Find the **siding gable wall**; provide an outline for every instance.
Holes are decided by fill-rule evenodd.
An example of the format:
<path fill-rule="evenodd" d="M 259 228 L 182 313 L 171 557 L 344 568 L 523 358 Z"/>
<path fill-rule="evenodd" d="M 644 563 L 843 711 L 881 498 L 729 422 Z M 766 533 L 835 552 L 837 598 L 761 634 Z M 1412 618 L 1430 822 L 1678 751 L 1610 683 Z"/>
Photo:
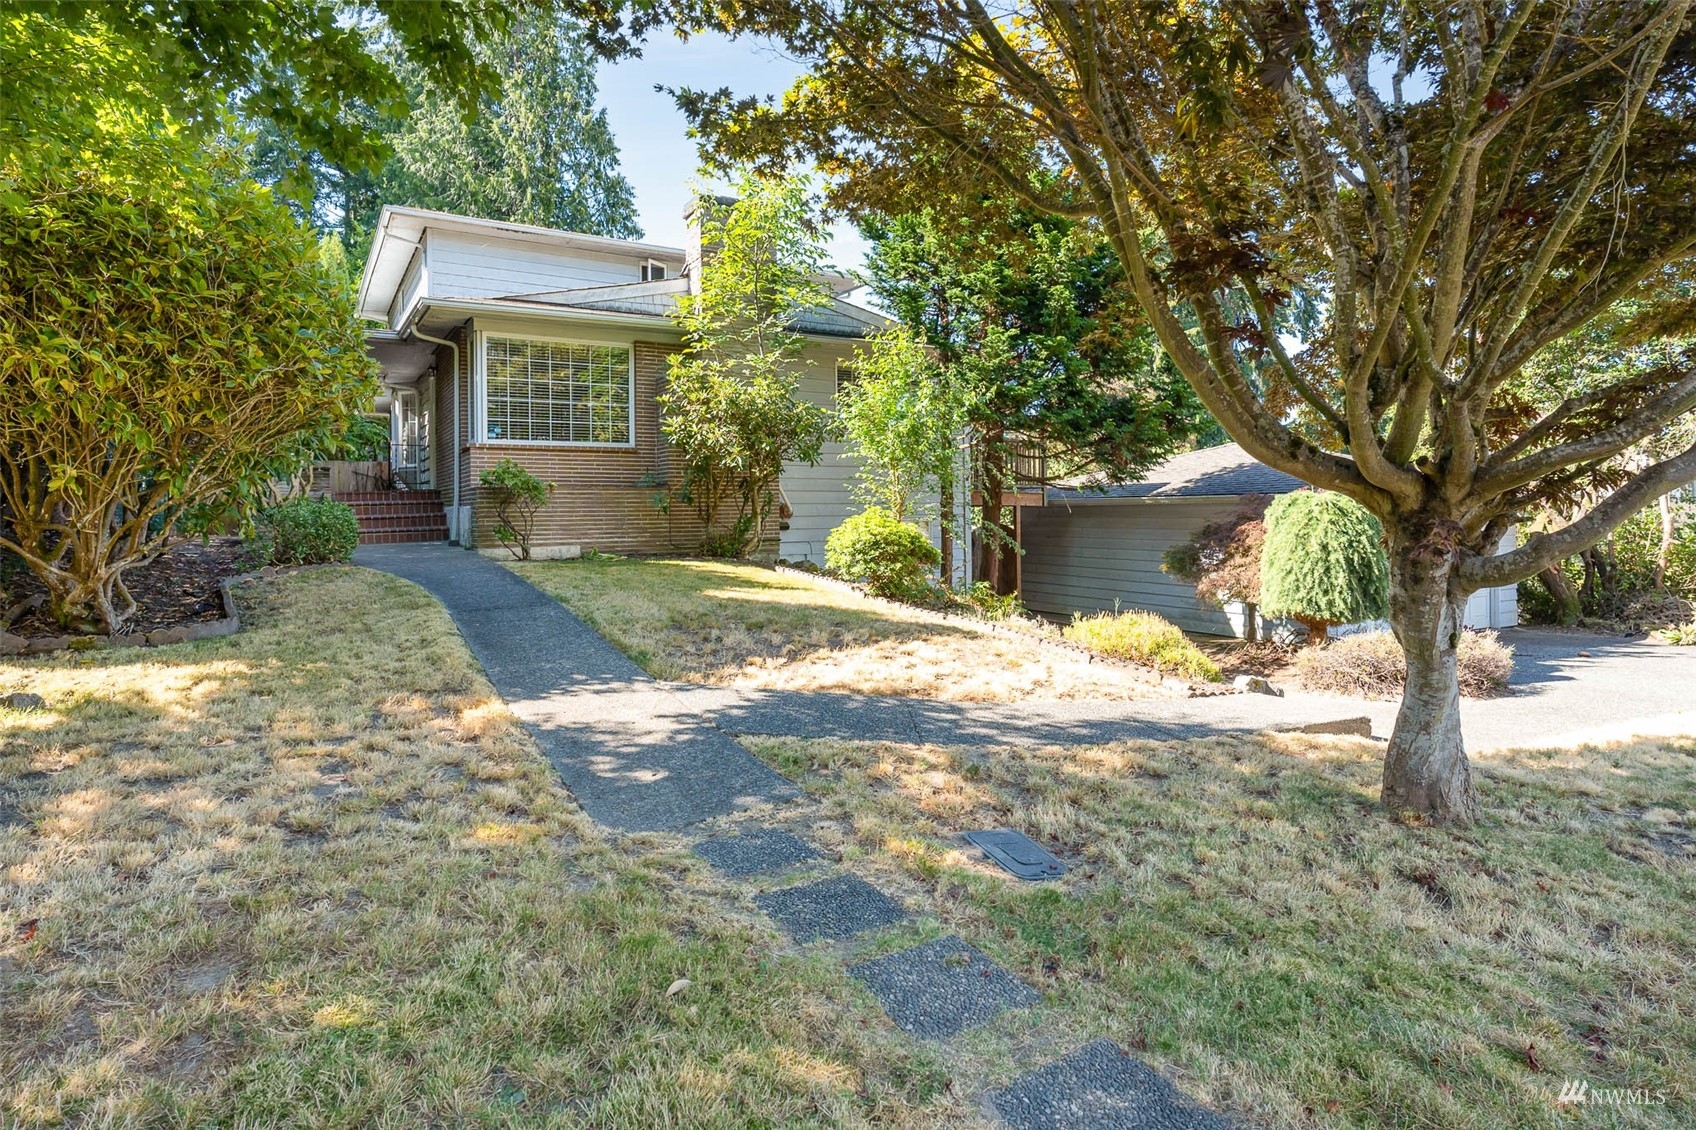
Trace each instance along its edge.
<path fill-rule="evenodd" d="M 646 256 L 604 254 L 491 235 L 434 230 L 429 237 L 429 291 L 433 298 L 495 298 L 640 281 L 640 266 Z"/>

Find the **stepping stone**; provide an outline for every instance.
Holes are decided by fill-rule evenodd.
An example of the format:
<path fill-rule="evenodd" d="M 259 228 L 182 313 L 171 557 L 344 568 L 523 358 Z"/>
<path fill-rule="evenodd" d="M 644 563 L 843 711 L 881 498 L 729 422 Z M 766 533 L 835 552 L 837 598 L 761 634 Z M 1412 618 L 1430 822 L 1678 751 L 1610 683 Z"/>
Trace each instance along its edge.
<path fill-rule="evenodd" d="M 888 1014 L 903 1031 L 922 1038 L 946 1039 L 992 1018 L 1005 1009 L 1036 1004 L 1041 994 L 1005 971 L 958 937 L 948 937 L 849 967 L 849 973 L 870 988 Z"/>
<path fill-rule="evenodd" d="M 722 873 L 735 879 L 784 868 L 812 859 L 821 858 L 820 853 L 791 833 L 777 828 L 759 828 L 739 835 L 704 840 L 694 845 L 693 851 Z"/>
<path fill-rule="evenodd" d="M 1034 881 L 1062 877 L 1066 871 L 1065 865 L 1045 849 L 1023 834 L 1014 830 L 1004 828 L 995 830 L 968 832 L 964 838 L 977 847 L 1003 868 L 1021 879 Z"/>
<path fill-rule="evenodd" d="M 1095 1040 L 1065 1057 L 1023 1077 L 990 1097 L 998 1114 L 1014 1130 L 1113 1130 L 1124 1127 L 1152 1130 L 1229 1130 L 1230 1123 L 1223 1117 L 1196 1105 L 1151 1067 L 1122 1050 L 1109 1039 Z"/>
<path fill-rule="evenodd" d="M 865 881 L 849 875 L 841 875 L 809 884 L 756 895 L 753 900 L 797 942 L 845 938 L 866 930 L 900 921 L 906 916 L 899 905 Z"/>

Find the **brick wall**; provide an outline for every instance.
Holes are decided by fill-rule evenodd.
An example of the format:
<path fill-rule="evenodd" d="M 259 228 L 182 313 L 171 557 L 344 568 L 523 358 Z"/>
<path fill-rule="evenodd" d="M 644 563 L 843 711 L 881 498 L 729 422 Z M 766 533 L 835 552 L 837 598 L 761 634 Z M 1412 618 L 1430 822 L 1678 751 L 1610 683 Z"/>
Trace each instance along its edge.
<path fill-rule="evenodd" d="M 493 505 L 475 484 L 478 475 L 504 458 L 511 458 L 557 488 L 548 505 L 537 515 L 534 536 L 536 546 L 573 545 L 606 551 L 648 553 L 691 552 L 698 549 L 703 532 L 692 509 L 679 504 L 664 514 L 653 502 L 670 472 L 669 451 L 660 432 L 657 399 L 675 345 L 639 342 L 634 344 L 635 444 L 629 448 L 542 447 L 526 445 L 474 444 L 469 452 L 470 504 L 475 507 L 475 544 L 482 549 L 499 544 L 494 535 L 496 519 Z"/>

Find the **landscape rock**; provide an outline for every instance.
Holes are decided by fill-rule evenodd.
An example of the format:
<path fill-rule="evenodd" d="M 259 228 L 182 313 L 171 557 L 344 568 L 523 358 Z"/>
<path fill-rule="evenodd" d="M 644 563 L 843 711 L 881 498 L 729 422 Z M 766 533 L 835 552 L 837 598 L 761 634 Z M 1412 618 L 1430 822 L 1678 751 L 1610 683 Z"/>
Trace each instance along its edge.
<path fill-rule="evenodd" d="M 24 638 L 7 632 L 0 632 L 0 655 L 14 655 L 24 653 L 29 642 Z"/>
<path fill-rule="evenodd" d="M 1369 738 L 1373 736 L 1371 718 L 1364 716 L 1318 722 L 1284 728 L 1279 728 L 1284 732 L 1290 732 L 1321 735 L 1334 735 L 1364 737 Z"/>
<path fill-rule="evenodd" d="M 14 692 L 0 697 L 0 706 L 19 711 L 45 709 L 46 703 L 42 696 L 23 692 Z"/>
<path fill-rule="evenodd" d="M 1235 690 L 1239 693 L 1254 693 L 1282 697 L 1284 692 L 1274 687 L 1267 679 L 1259 676 L 1241 675 L 1234 680 Z"/>
<path fill-rule="evenodd" d="M 38 654 L 70 648 L 74 637 L 64 636 L 36 637 L 28 641 L 25 648 L 26 653 Z"/>

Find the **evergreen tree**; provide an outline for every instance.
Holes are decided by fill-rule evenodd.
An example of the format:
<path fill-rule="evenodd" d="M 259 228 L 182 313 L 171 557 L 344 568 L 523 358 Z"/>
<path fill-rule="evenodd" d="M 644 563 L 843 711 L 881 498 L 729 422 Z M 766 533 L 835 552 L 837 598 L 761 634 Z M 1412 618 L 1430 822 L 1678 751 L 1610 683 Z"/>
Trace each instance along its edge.
<path fill-rule="evenodd" d="M 410 112 L 398 117 L 369 105 L 355 109 L 365 129 L 382 137 L 393 155 L 375 171 L 327 159 L 321 152 L 302 150 L 288 133 L 263 120 L 252 121 L 254 163 L 263 179 L 294 186 L 305 216 L 322 229 L 339 232 L 355 261 L 364 259 L 379 211 L 384 204 L 406 205 L 621 238 L 640 238 L 632 187 L 619 171 L 618 149 L 605 110 L 597 108 L 596 58 L 579 23 L 545 9 L 524 13 L 476 49 L 478 61 L 498 77 L 501 88 L 479 100 L 470 116 L 423 68 L 410 62 L 391 41 L 381 42 L 375 52 L 389 61 L 406 89 Z"/>
<path fill-rule="evenodd" d="M 1271 617 L 1288 616 L 1307 627 L 1309 645 L 1324 644 L 1330 625 L 1358 623 L 1387 616 L 1389 575 L 1380 521 L 1359 504 L 1337 493 L 1304 490 L 1278 497 L 1265 511 L 1260 583 L 1261 608 Z"/>
<path fill-rule="evenodd" d="M 1206 423 L 1206 414 L 1176 371 L 1168 367 L 1145 324 L 1128 316 L 1130 297 L 1111 249 L 1083 224 L 1036 218 L 1016 208 L 962 202 L 958 210 L 974 212 L 970 226 L 925 213 L 877 221 L 866 228 L 876 242 L 868 261 L 872 288 L 887 310 L 932 352 L 931 378 L 948 387 L 942 400 L 956 406 L 971 439 L 971 489 L 979 498 L 974 523 L 980 537 L 974 575 L 1005 591 L 1010 588 L 1010 558 L 1018 552 L 1011 513 L 1000 504 L 1004 492 L 1029 479 L 1036 464 L 1026 457 L 1039 452 L 1047 479 L 1093 474 L 1116 479 L 1130 478 L 1179 448 Z"/>
<path fill-rule="evenodd" d="M 484 101 L 470 122 L 416 68 L 403 71 L 414 93 L 414 109 L 390 138 L 396 155 L 376 179 L 377 204 L 398 203 L 614 237 L 640 238 L 632 188 L 619 170 L 617 145 L 604 109 L 597 109 L 596 60 L 576 23 L 547 12 L 520 19 L 480 52 L 505 83 L 502 93 Z"/>

